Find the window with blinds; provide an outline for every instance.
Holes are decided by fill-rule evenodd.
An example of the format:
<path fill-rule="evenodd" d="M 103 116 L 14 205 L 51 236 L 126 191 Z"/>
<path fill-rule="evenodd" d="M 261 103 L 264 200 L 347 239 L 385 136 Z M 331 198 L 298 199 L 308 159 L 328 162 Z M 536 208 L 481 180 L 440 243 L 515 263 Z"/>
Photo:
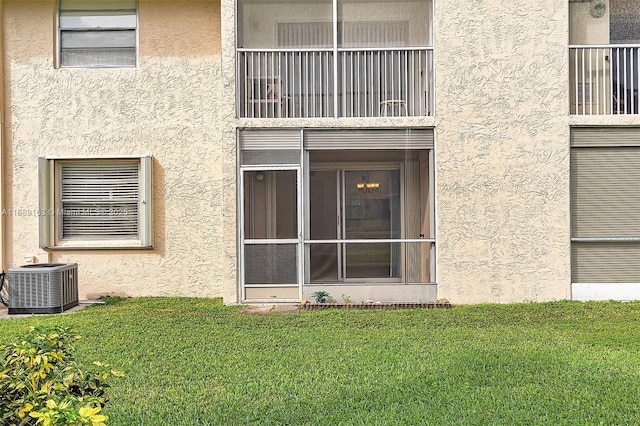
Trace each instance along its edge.
<path fill-rule="evenodd" d="M 41 215 L 41 246 L 49 248 L 69 246 L 110 247 L 151 247 L 151 157 L 128 159 L 60 160 L 41 159 L 40 167 Z"/>
<path fill-rule="evenodd" d="M 59 0 L 59 9 L 58 25 L 59 33 L 59 66 L 64 67 L 135 67 L 137 60 L 137 0 Z"/>
<path fill-rule="evenodd" d="M 59 164 L 60 208 L 61 210 L 59 236 L 61 240 L 74 238 L 93 239 L 101 239 L 115 237 L 126 239 L 135 239 L 138 235 L 138 207 L 140 199 L 139 176 L 139 163 L 125 161 L 112 163 L 104 162 L 96 163 L 72 162 Z"/>
<path fill-rule="evenodd" d="M 390 47 L 407 46 L 409 38 L 409 20 L 391 21 L 377 21 L 356 21 L 340 22 L 337 28 L 340 47 Z M 284 22 L 277 24 L 277 35 L 278 47 L 297 48 L 313 48 L 330 47 L 333 43 L 333 28 L 331 22 Z"/>

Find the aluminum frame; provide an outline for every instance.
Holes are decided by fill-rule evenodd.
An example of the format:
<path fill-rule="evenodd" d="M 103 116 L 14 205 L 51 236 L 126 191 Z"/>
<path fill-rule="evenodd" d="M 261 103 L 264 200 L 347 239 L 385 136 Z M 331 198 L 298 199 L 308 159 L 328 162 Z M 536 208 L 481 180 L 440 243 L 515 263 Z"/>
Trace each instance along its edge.
<path fill-rule="evenodd" d="M 56 0 L 55 19 L 56 30 L 55 41 L 55 68 L 80 68 L 78 69 L 87 68 L 92 68 L 96 69 L 105 68 L 138 68 L 140 64 L 139 51 L 140 53 L 140 27 L 139 0 L 135 0 L 135 13 L 136 17 L 135 38 L 135 62 L 134 66 L 107 65 L 101 66 L 89 66 L 85 65 L 69 66 L 63 66 L 61 63 L 61 52 L 62 48 L 61 43 L 61 33 L 63 30 L 60 26 L 60 4 L 62 0 Z M 132 28 L 126 27 L 122 28 L 108 28 L 108 31 L 124 29 L 129 30 Z M 96 30 L 100 30 L 100 28 L 95 28 Z M 72 28 L 69 30 L 76 30 Z M 85 28 L 84 31 L 88 31 Z"/>
<path fill-rule="evenodd" d="M 354 244 L 377 243 L 424 243 L 430 245 L 429 263 L 430 279 L 428 283 L 417 283 L 409 282 L 399 283 L 388 281 L 383 283 L 393 285 L 417 284 L 424 285 L 433 285 L 437 283 L 435 191 L 436 172 L 435 167 L 434 148 L 423 148 L 428 151 L 429 171 L 428 185 L 429 189 L 428 207 L 430 214 L 429 224 L 431 237 L 427 238 L 358 239 L 350 240 L 338 238 L 334 239 L 312 240 L 305 238 L 306 233 L 310 226 L 309 217 L 308 195 L 310 190 L 307 176 L 310 169 L 309 162 L 309 153 L 315 150 L 306 148 L 303 145 L 305 129 L 299 129 L 300 139 L 300 159 L 299 164 L 267 165 L 241 165 L 242 150 L 238 148 L 237 156 L 238 186 L 238 194 L 244 194 L 244 171 L 264 171 L 297 170 L 297 195 L 298 211 L 297 215 L 298 239 L 259 239 L 245 240 L 244 235 L 244 221 L 245 217 L 243 197 L 239 195 L 237 199 L 238 223 L 237 227 L 238 241 L 238 302 L 267 303 L 277 302 L 286 303 L 296 302 L 302 299 L 304 285 L 317 285 L 311 283 L 308 275 L 309 253 L 309 243 Z M 251 244 L 297 244 L 298 248 L 296 252 L 299 260 L 297 267 L 298 284 L 284 284 L 272 285 L 252 284 L 247 286 L 244 282 L 245 273 L 244 256 L 244 248 L 246 243 Z M 278 287 L 295 287 L 299 287 L 299 300 L 289 299 L 268 300 L 264 299 L 250 300 L 246 299 L 245 288 Z M 237 129 L 236 138 L 240 148 L 241 144 L 240 129 Z M 345 281 L 344 284 L 353 285 L 367 285 L 360 282 Z M 389 169 L 389 166 L 378 166 L 383 169 Z M 340 184 L 337 178 L 336 185 Z M 368 165 L 364 162 L 363 167 Z M 364 129 L 353 129 L 356 131 Z"/>
<path fill-rule="evenodd" d="M 338 41 L 338 0 L 332 0 L 332 46 L 328 48 L 275 48 L 255 49 L 238 47 L 239 24 L 238 19 L 238 0 L 234 4 L 234 14 L 236 57 L 236 117 L 241 118 L 330 118 L 353 117 L 371 117 L 388 116 L 381 113 L 383 100 L 378 93 L 378 107 L 370 109 L 363 114 L 354 114 L 353 104 L 346 105 L 345 92 L 340 90 L 340 77 L 347 73 L 340 70 L 340 58 L 348 53 L 358 53 L 377 52 L 381 54 L 385 52 L 405 52 L 405 75 L 400 72 L 402 65 L 398 59 L 397 93 L 401 94 L 404 85 L 406 98 L 412 89 L 413 93 L 424 94 L 424 98 L 412 96 L 412 100 L 390 99 L 398 103 L 398 113 L 390 116 L 435 116 L 435 76 L 433 37 L 433 28 L 435 0 L 431 2 L 431 6 L 429 10 L 430 32 L 424 46 L 365 48 L 352 48 L 340 47 Z M 332 85 L 328 84 L 329 76 L 328 65 L 325 69 L 325 77 L 319 82 L 326 85 L 326 93 L 320 95 L 333 96 L 332 105 L 334 113 L 330 114 L 325 104 L 325 113 L 317 115 L 315 102 L 311 107 L 312 113 L 296 113 L 296 108 L 290 108 L 289 99 L 280 100 L 281 104 L 278 108 L 272 101 L 272 115 L 269 117 L 267 104 L 265 114 L 262 114 L 261 99 L 250 99 L 258 104 L 258 114 L 248 112 L 250 98 L 247 93 L 248 85 L 240 86 L 251 76 L 255 76 L 253 67 L 250 74 L 245 59 L 244 66 L 241 58 L 248 53 L 257 54 L 272 55 L 271 77 L 274 76 L 275 68 L 272 56 L 278 53 L 278 65 L 282 64 L 282 56 L 300 54 L 298 62 L 300 75 L 297 86 L 300 97 L 304 93 L 309 94 L 309 82 L 318 80 L 316 76 L 315 56 L 312 56 L 313 64 L 310 78 L 302 78 L 303 61 L 302 54 L 308 59 L 309 55 L 332 53 Z M 411 60 L 413 67 L 409 72 L 408 55 L 409 51 L 424 53 L 424 69 L 416 87 L 411 87 L 410 82 L 416 81 L 415 59 Z M 279 78 L 284 74 L 286 92 L 295 93 L 296 79 L 295 68 L 290 70 L 288 66 L 278 72 Z M 366 76 L 370 72 L 358 72 L 356 76 L 365 75 L 365 86 L 371 94 L 372 77 L 366 85 Z M 413 104 L 412 113 L 409 113 L 409 103 Z M 388 86 L 395 90 L 395 81 Z M 371 55 L 371 69 L 375 69 Z M 343 102 L 342 109 L 339 100 L 341 95 Z M 405 114 L 401 113 L 404 104 Z M 384 82 L 386 92 L 387 79 Z M 241 95 L 244 87 L 244 99 Z M 293 83 L 289 85 L 290 76 Z M 366 102 L 374 102 L 370 98 Z M 348 109 L 352 114 L 347 114 Z"/>

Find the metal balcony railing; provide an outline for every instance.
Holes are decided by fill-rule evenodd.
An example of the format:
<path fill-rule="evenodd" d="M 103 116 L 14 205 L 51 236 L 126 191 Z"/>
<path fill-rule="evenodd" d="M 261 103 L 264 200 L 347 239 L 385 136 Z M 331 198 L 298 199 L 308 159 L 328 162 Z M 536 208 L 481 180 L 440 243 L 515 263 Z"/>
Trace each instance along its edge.
<path fill-rule="evenodd" d="M 432 48 L 391 48 L 387 49 L 323 49 L 309 50 L 275 49 L 270 50 L 238 49 L 237 66 L 237 115 L 243 118 L 285 118 L 340 117 L 421 116 L 433 115 L 435 109 Z"/>
<path fill-rule="evenodd" d="M 617 45 L 598 45 L 570 46 L 570 113 L 574 115 L 587 115 L 638 114 L 638 86 L 640 70 L 640 45 L 635 44 L 631 45 L 615 44 Z"/>

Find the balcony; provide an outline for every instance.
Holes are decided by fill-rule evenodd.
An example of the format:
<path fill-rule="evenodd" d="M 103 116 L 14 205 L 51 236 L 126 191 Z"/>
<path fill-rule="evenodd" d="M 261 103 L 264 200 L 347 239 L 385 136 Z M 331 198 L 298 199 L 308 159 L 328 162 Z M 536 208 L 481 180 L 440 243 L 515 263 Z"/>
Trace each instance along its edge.
<path fill-rule="evenodd" d="M 640 44 L 616 44 L 614 45 L 592 45 L 570 46 L 570 113 L 574 115 L 639 115 L 638 104 L 638 86 L 640 70 Z"/>
<path fill-rule="evenodd" d="M 237 94 L 237 116 L 241 118 L 314 118 L 371 117 L 408 117 L 433 115 L 435 106 L 432 37 L 433 0 L 312 0 L 237 0 Z"/>
<path fill-rule="evenodd" d="M 580 116 L 603 115 L 639 115 L 638 95 L 640 64 L 640 2 L 625 0 L 609 0 L 600 4 L 600 8 L 594 8 L 594 2 L 579 0 L 569 0 L 569 26 L 570 114 Z"/>
<path fill-rule="evenodd" d="M 275 118 L 425 116 L 432 115 L 434 110 L 433 82 L 433 48 L 388 48 L 384 49 L 293 50 L 289 49 L 277 50 L 238 49 L 238 116 L 245 118 Z"/>

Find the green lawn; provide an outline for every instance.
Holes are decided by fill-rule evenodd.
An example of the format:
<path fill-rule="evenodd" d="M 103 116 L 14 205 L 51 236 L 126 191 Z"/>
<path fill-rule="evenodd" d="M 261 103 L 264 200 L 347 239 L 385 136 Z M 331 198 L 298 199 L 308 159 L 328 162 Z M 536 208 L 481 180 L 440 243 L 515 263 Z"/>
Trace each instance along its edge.
<path fill-rule="evenodd" d="M 594 424 L 617 425 L 640 424 L 640 303 L 560 303 L 470 306 L 443 310 L 357 311 L 351 310 L 329 310 L 259 316 L 242 315 L 240 307 L 224 307 L 219 300 L 144 298 L 88 308 L 77 313 L 0 321 L 2 341 L 25 332 L 29 325 L 50 324 L 69 326 L 84 337 L 77 347 L 85 362 L 102 360 L 125 372 L 127 377 L 113 379 L 108 408 L 109 425 L 297 425 L 304 424 L 351 425 L 428 424 L 527 425 Z"/>

